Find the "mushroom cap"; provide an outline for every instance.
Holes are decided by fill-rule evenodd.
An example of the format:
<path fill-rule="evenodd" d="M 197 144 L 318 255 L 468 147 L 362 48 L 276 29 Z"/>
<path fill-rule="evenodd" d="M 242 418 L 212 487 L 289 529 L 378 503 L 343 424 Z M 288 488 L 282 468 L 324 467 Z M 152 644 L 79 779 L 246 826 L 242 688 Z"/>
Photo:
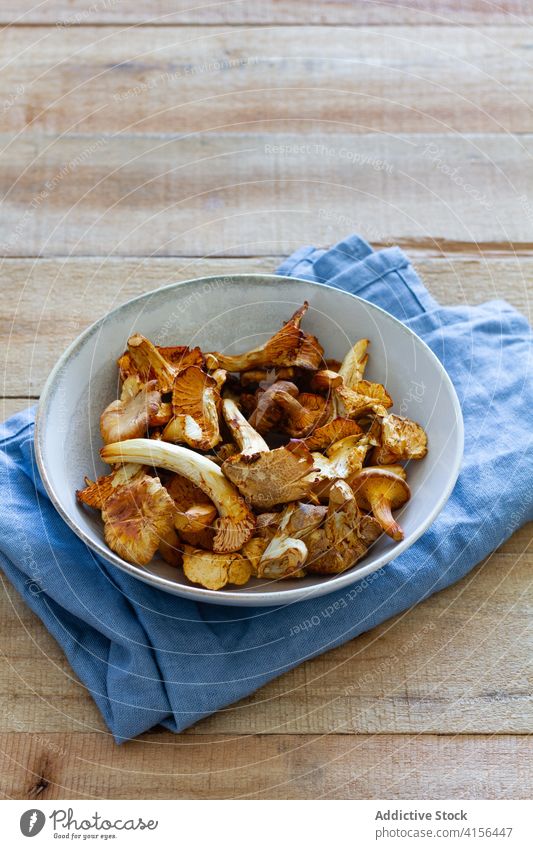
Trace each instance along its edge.
<path fill-rule="evenodd" d="M 128 359 L 125 354 L 118 362 L 122 373 L 137 374 L 143 383 L 153 379 L 157 380 L 157 389 L 163 393 L 171 391 L 174 378 L 178 369 L 162 356 L 152 342 L 139 333 L 135 333 L 128 340 Z"/>
<path fill-rule="evenodd" d="M 280 403 L 276 400 L 280 393 L 285 393 L 284 397 L 289 396 L 293 398 L 297 397 L 299 393 L 297 386 L 292 382 L 285 380 L 278 380 L 264 388 L 260 386 L 255 395 L 255 405 L 249 416 L 249 424 L 261 434 L 267 433 L 271 430 L 279 425 L 284 415 L 284 410 Z"/>
<path fill-rule="evenodd" d="M 302 499 L 308 496 L 312 488 L 312 482 L 306 479 L 313 466 L 313 458 L 304 444 L 296 441 L 285 446 L 263 453 L 252 455 L 243 454 L 228 458 L 222 465 L 222 471 L 256 510 L 267 510 L 275 505 Z"/>
<path fill-rule="evenodd" d="M 359 380 L 352 388 L 342 384 L 334 389 L 337 404 L 340 408 L 339 412 L 348 417 L 358 418 L 369 412 L 373 412 L 379 415 L 386 415 L 386 410 L 393 405 L 393 401 L 383 385 L 365 380 Z"/>
<path fill-rule="evenodd" d="M 345 386 L 351 389 L 355 389 L 358 382 L 362 380 L 368 359 L 367 349 L 369 344 L 369 339 L 359 339 L 346 355 L 339 370 L 339 374 L 342 378 Z"/>
<path fill-rule="evenodd" d="M 191 365 L 181 370 L 175 377 L 172 392 L 172 409 L 174 417 L 168 424 L 163 434 L 163 439 L 174 442 L 184 442 L 192 447 L 202 450 L 209 450 L 221 441 L 218 413 L 220 402 L 220 396 L 217 381 L 197 366 Z"/>
<path fill-rule="evenodd" d="M 398 475 L 390 471 L 377 467 L 363 468 L 351 481 L 351 486 L 359 506 L 363 509 L 371 510 L 371 500 L 375 497 L 383 497 L 390 503 L 391 509 L 397 509 L 405 504 L 411 496 L 409 485 Z"/>
<path fill-rule="evenodd" d="M 268 578 L 274 580 L 281 580 L 287 578 L 296 578 L 304 576 L 303 567 L 307 558 L 308 552 L 307 546 L 303 540 L 286 536 L 280 537 L 275 536 L 266 548 L 257 565 L 257 577 L 262 578 Z"/>
<path fill-rule="evenodd" d="M 308 571 L 323 574 L 338 574 L 351 567 L 366 552 L 367 546 L 366 542 L 358 532 L 362 518 L 352 491 L 346 481 L 337 481 L 331 487 L 326 519 L 323 527 L 309 536 L 309 555 L 306 567 Z"/>
<path fill-rule="evenodd" d="M 102 516 L 104 523 L 104 538 L 109 547 L 127 561 L 139 565 L 147 565 L 154 555 L 161 541 L 173 526 L 175 507 L 173 501 L 158 479 L 145 474 L 138 478 L 134 478 L 130 483 L 117 487 L 113 494 L 107 499 L 102 509 Z"/>
<path fill-rule="evenodd" d="M 170 402 L 162 402 L 158 406 L 158 408 L 150 415 L 149 422 L 149 428 L 160 428 L 166 426 L 172 417 L 172 407 Z"/>
<path fill-rule="evenodd" d="M 255 368 L 274 367 L 298 367 L 309 370 L 316 370 L 322 360 L 323 348 L 315 337 L 302 331 L 300 327 L 301 321 L 309 306 L 306 301 L 282 327 L 279 331 L 272 336 L 264 345 L 240 355 L 226 355 L 216 352 L 206 355 L 209 367 L 219 367 L 235 372 L 248 371 Z"/>
<path fill-rule="evenodd" d="M 394 414 L 390 414 L 382 418 L 381 425 L 381 447 L 375 451 L 376 462 L 381 464 L 397 460 L 422 459 L 427 453 L 427 436 L 423 428 L 415 421 Z"/>
<path fill-rule="evenodd" d="M 151 418 L 158 412 L 161 400 L 161 394 L 156 388 L 156 380 L 148 381 L 134 396 L 130 391 L 126 400 L 117 400 L 111 403 L 102 413 L 100 419 L 100 433 L 105 444 L 132 438 L 141 437 L 145 435 L 148 429 Z"/>
<path fill-rule="evenodd" d="M 407 479 L 406 471 L 404 467 L 397 463 L 388 464 L 373 466 L 367 466 L 366 470 L 375 469 L 382 471 L 385 470 L 393 473 L 405 480 Z"/>
<path fill-rule="evenodd" d="M 252 575 L 256 577 L 258 576 L 259 561 L 269 544 L 269 539 L 258 536 L 254 536 L 242 547 L 241 554 L 250 562 Z"/>
<path fill-rule="evenodd" d="M 256 535 L 269 541 L 275 535 L 281 517 L 281 513 L 269 512 L 259 513 L 256 518 Z"/>
<path fill-rule="evenodd" d="M 330 421 L 315 429 L 311 435 L 305 438 L 305 443 L 310 451 L 322 451 L 342 439 L 349 436 L 361 435 L 363 432 L 360 426 L 352 419 L 341 417 L 335 417 Z"/>
<path fill-rule="evenodd" d="M 192 533 L 190 534 L 200 533 L 206 529 L 212 527 L 218 515 L 217 508 L 212 504 L 201 503 L 192 505 L 184 511 L 177 512 L 174 523 L 176 529 L 181 533 Z"/>
<path fill-rule="evenodd" d="M 76 490 L 76 496 L 79 501 L 91 507 L 101 510 L 106 501 L 115 491 L 118 487 L 128 483 L 137 476 L 141 476 L 144 472 L 142 465 L 135 463 L 127 463 L 118 466 L 108 475 L 100 476 L 96 481 L 92 481 L 86 476 L 85 481 L 86 487 L 82 490 Z"/>
<path fill-rule="evenodd" d="M 185 546 L 183 556 L 183 568 L 185 576 L 193 583 L 199 584 L 207 589 L 216 590 L 223 588 L 227 583 L 242 585 L 248 581 L 252 574 L 251 564 L 248 559 L 237 553 L 227 554 L 214 553 Z"/>
<path fill-rule="evenodd" d="M 312 393 L 302 393 L 295 397 L 279 389 L 272 394 L 272 399 L 283 411 L 282 430 L 294 438 L 302 438 L 315 428 L 323 424 L 329 417 L 332 405 L 329 400 L 320 395 Z"/>
<path fill-rule="evenodd" d="M 266 389 L 275 382 L 282 381 L 290 381 L 299 375 L 299 371 L 296 367 L 288 366 L 290 367 L 268 368 L 258 368 L 240 373 L 240 386 L 246 388 L 252 386 L 257 386 L 261 389 Z"/>
<path fill-rule="evenodd" d="M 334 388 L 342 383 L 342 376 L 336 372 L 330 369 L 321 369 L 315 372 L 310 381 L 310 388 L 315 392 L 327 394 L 329 392 Z"/>
<path fill-rule="evenodd" d="M 174 528 L 167 528 L 161 535 L 158 548 L 159 554 L 166 562 L 175 567 L 182 566 L 182 552 L 183 546 Z"/>
<path fill-rule="evenodd" d="M 187 346 L 156 346 L 156 349 L 162 357 L 180 370 L 184 369 L 190 365 L 195 365 L 201 368 L 204 366 L 204 357 L 199 347 L 190 348 Z"/>

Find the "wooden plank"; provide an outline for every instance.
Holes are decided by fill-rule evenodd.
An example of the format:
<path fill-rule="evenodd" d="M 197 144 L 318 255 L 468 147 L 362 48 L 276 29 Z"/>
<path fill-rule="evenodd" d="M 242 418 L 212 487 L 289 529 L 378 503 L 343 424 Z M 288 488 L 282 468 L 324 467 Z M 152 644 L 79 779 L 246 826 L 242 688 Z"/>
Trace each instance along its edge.
<path fill-rule="evenodd" d="M 99 23 L 156 23 L 162 26 L 177 23 L 228 24 L 248 26 L 252 24 L 301 24 L 303 12 L 298 0 L 232 0 L 222 3 L 196 3 L 189 0 L 150 0 L 150 4 L 133 4 L 117 0 L 76 0 L 75 8 L 68 0 L 51 0 L 37 4 L 32 0 L 3 0 L 0 10 L 0 23 L 47 23 L 62 26 L 80 26 Z M 464 24 L 513 22 L 517 26 L 533 18 L 531 7 L 526 0 L 501 0 L 497 4 L 483 0 L 471 0 L 467 3 L 456 0 L 405 0 L 399 5 L 391 0 L 308 0 L 305 5 L 305 21 L 316 24 L 362 24 L 403 23 L 417 24 L 430 22 Z"/>
<path fill-rule="evenodd" d="M 15 28 L 4 33 L 1 45 L 0 105 L 4 103 L 3 132 L 23 131 L 116 133 L 120 132 L 191 133 L 223 127 L 225 133 L 300 131 L 308 142 L 318 132 L 332 135 L 341 131 L 357 134 L 372 132 L 409 133 L 530 132 L 533 101 L 529 70 L 529 32 L 527 27 L 469 28 L 424 26 L 413 28 L 383 26 L 359 28 L 300 27 L 297 39 L 293 27 L 257 28 L 245 33 L 236 27 L 219 32 L 203 28 L 131 28 L 125 37 L 123 28 L 80 28 L 67 31 L 57 26 L 43 29 Z"/>
<path fill-rule="evenodd" d="M 0 736 L 4 760 L 0 786 L 3 795 L 19 799 L 139 798 L 144 799 L 211 799 L 222 798 L 315 799 L 328 798 L 399 799 L 530 798 L 533 787 L 530 765 L 533 752 L 533 739 L 526 737 L 491 736 L 435 737 L 342 735 L 337 737 L 285 736 L 237 738 L 209 737 L 199 742 L 184 738 L 172 738 L 169 733 L 152 733 L 133 743 L 116 746 L 108 736 L 96 733 L 45 735 L 13 734 Z"/>
<path fill-rule="evenodd" d="M 196 137 L 152 136 L 76 136 L 9 140 L 3 135 L 0 142 L 7 146 L 0 160 L 0 184 L 8 188 L 0 210 L 0 254 L 11 256 L 61 255 L 168 255 L 180 256 L 285 254 L 303 243 L 327 244 L 331 230 L 363 231 L 374 241 L 432 248 L 488 245 L 510 249 L 531 247 L 532 206 L 527 199 L 533 192 L 533 174 L 528 163 L 533 150 L 533 136 L 469 135 L 459 136 L 314 135 L 312 144 L 296 134 L 216 133 Z"/>
<path fill-rule="evenodd" d="M 532 524 L 519 532 L 465 579 L 413 609 L 350 642 L 291 671 L 244 700 L 197 724 L 185 734 L 196 737 L 212 734 L 246 734 L 445 733 L 529 733 L 533 719 L 533 699 L 530 674 L 531 639 L 527 637 L 531 611 L 528 599 L 533 555 L 522 554 L 533 536 Z M 105 727 L 89 695 L 75 677 L 57 645 L 9 585 L 5 586 L 0 603 L 0 643 L 6 647 L 6 657 L 0 668 L 0 730 L 26 732 L 105 731 Z"/>
<path fill-rule="evenodd" d="M 37 403 L 37 399 L 32 397 L 26 397 L 22 398 L 0 398 L 0 421 L 4 421 L 16 413 L 20 412 L 28 407 L 33 406 Z"/>
<path fill-rule="evenodd" d="M 117 305 L 137 295 L 175 281 L 202 276 L 236 273 L 273 272 L 281 261 L 281 256 L 267 256 L 259 258 L 149 258 L 133 259 L 101 258 L 32 260 L 26 259 L 3 260 L 0 271 L 0 285 L 2 289 L 2 314 L 0 318 L 0 334 L 6 340 L 0 362 L 3 374 L 0 393 L 12 396 L 38 395 L 49 372 L 62 351 L 85 327 Z M 414 252 L 413 257 L 417 269 L 435 297 L 443 304 L 478 303 L 493 298 L 505 298 L 528 316 L 531 308 L 530 292 L 533 286 L 533 259 L 529 257 L 456 256 L 436 257 Z M 331 244 L 346 228 L 329 225 L 327 239 Z"/>

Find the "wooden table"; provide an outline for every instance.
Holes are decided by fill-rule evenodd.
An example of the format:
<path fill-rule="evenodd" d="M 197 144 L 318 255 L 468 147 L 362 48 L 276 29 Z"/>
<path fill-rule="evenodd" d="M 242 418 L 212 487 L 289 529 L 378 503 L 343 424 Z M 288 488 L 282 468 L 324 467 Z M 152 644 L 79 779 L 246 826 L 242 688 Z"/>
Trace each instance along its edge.
<path fill-rule="evenodd" d="M 178 279 L 227 271 L 273 271 L 281 257 L 303 243 L 326 245 L 356 229 L 377 245 L 402 244 L 441 303 L 475 303 L 503 296 L 527 315 L 533 274 L 531 3 L 512 0 L 365 2 L 358 0 L 232 0 L 215 5 L 179 0 L 75 0 L 3 0 L 0 8 L 2 68 L 0 75 L 1 152 L 0 252 L 7 257 L 2 263 L 3 417 L 37 398 L 45 377 L 63 348 L 91 321 L 132 296 Z M 397 618 L 278 679 L 252 697 L 176 736 L 159 729 L 119 748 L 112 742 L 89 695 L 72 673 L 59 648 L 9 585 L 3 586 L 1 615 L 1 791 L 6 798 L 441 798 L 530 797 L 533 705 L 528 670 L 531 654 L 528 608 L 531 527 L 522 529 L 460 583 Z"/>

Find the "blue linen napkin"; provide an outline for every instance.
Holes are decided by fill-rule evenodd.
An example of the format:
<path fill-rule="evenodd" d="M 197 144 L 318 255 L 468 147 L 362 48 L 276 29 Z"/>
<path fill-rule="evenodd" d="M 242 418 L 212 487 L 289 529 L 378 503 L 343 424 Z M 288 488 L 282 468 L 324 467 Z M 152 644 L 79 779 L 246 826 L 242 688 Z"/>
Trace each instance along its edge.
<path fill-rule="evenodd" d="M 242 609 L 199 604 L 154 590 L 100 560 L 71 532 L 50 503 L 38 475 L 33 456 L 33 410 L 16 415 L 0 428 L 0 564 L 5 574 L 62 647 L 75 672 L 92 695 L 117 742 L 129 739 L 160 723 L 176 732 L 245 696 L 287 670 L 353 638 L 456 581 L 533 516 L 533 461 L 530 444 L 533 404 L 531 373 L 532 334 L 525 319 L 503 300 L 476 306 L 440 307 L 423 286 L 406 256 L 397 247 L 376 252 L 362 239 L 354 235 L 326 251 L 303 247 L 284 262 L 278 272 L 324 283 L 355 293 L 389 311 L 420 335 L 443 362 L 457 389 L 465 420 L 465 453 L 462 471 L 451 498 L 434 524 L 410 549 L 380 571 L 351 587 L 325 597 L 276 608 Z"/>

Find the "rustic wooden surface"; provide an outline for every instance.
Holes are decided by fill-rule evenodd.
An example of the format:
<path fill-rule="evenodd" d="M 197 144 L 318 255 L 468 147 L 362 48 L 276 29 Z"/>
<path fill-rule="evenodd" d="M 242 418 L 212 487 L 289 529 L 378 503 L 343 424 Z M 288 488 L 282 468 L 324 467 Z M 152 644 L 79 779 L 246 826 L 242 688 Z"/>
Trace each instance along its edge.
<path fill-rule="evenodd" d="M 225 272 L 272 271 L 281 257 L 302 243 L 325 245 L 356 229 L 378 245 L 399 243 L 408 250 L 431 291 L 442 303 L 475 303 L 503 296 L 529 317 L 533 277 L 533 137 L 530 45 L 531 3 L 514 0 L 499 3 L 407 0 L 402 3 L 337 0 L 234 0 L 218 4 L 153 0 L 144 3 L 5 0 L 0 6 L 0 55 L 0 214 L 2 378 L 0 404 L 2 419 L 34 402 L 57 355 L 88 323 L 127 298 L 178 279 Z M 0 710 L 1 792 L 5 798 L 527 798 L 533 792 L 531 770 L 533 710 L 530 625 L 531 527 L 519 531 L 460 583 L 353 641 L 290 672 L 242 702 L 176 736 L 159 729 L 119 748 L 112 742 L 89 695 L 74 676 L 55 642 L 7 583 L 0 600 Z"/>

